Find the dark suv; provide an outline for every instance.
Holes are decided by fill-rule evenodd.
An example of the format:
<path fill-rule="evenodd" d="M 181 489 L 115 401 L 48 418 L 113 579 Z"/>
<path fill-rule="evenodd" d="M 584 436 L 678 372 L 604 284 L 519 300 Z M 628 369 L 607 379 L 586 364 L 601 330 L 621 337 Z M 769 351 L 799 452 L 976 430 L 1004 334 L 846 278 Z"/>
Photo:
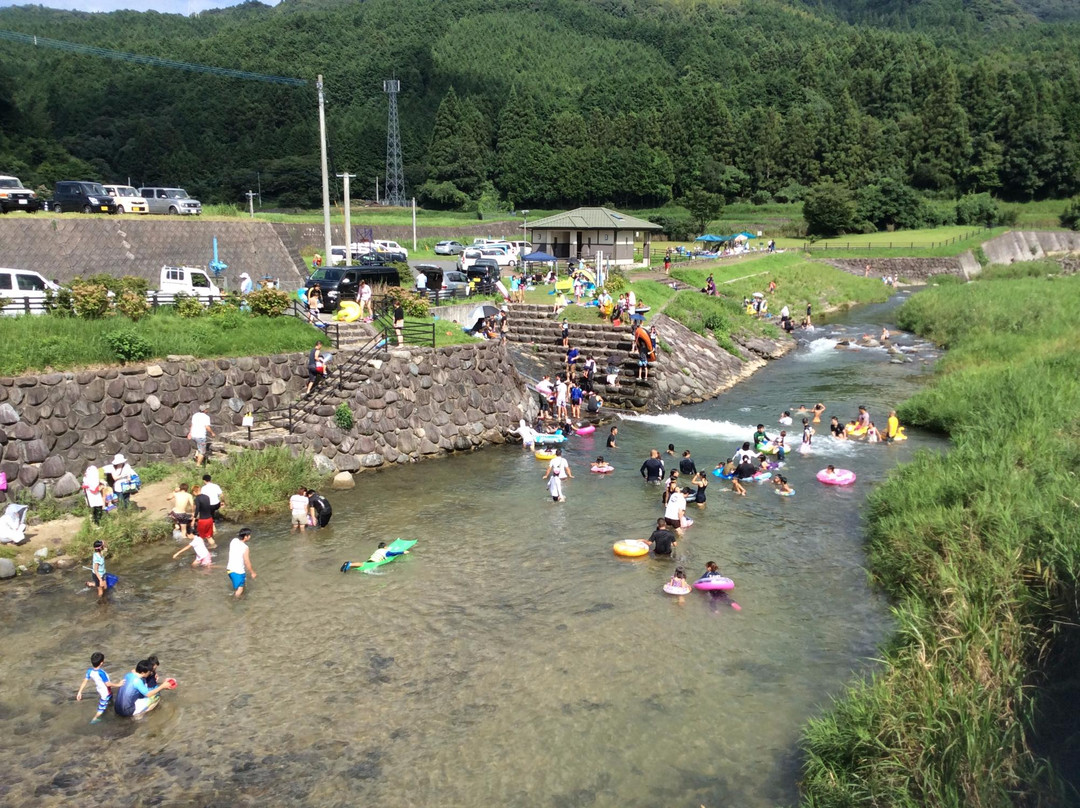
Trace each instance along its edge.
<path fill-rule="evenodd" d="M 112 214 L 116 214 L 116 206 L 114 198 L 107 194 L 100 183 L 88 181 L 61 181 L 56 183 L 51 208 L 55 212 L 81 212 L 85 213 L 106 212 Z"/>
<path fill-rule="evenodd" d="M 473 284 L 478 293 L 487 294 L 493 292 L 495 283 L 500 280 L 500 268 L 496 260 L 491 258 L 479 258 L 465 271 L 468 278 Z"/>
<path fill-rule="evenodd" d="M 340 266 L 336 267 L 322 267 L 312 272 L 305 282 L 305 288 L 310 288 L 318 282 L 323 296 L 322 310 L 327 312 L 334 311 L 342 300 L 355 300 L 361 282 L 365 280 L 371 285 L 400 286 L 400 278 L 396 268 L 388 266 Z"/>
<path fill-rule="evenodd" d="M 42 204 L 33 191 L 24 187 L 17 177 L 5 175 L 0 175 L 0 212 L 5 213 L 17 210 L 32 212 L 38 211 Z"/>

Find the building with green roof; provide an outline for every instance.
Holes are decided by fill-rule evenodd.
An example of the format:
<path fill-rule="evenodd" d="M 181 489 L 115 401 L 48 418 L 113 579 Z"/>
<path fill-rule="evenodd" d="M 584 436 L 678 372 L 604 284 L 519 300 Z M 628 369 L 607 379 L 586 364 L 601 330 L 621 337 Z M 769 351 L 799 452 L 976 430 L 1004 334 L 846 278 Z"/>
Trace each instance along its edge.
<path fill-rule="evenodd" d="M 529 223 L 530 241 L 535 251 L 548 253 L 560 259 L 577 259 L 594 260 L 598 252 L 602 252 L 605 260 L 617 265 L 634 264 L 635 243 L 642 242 L 642 262 L 649 264 L 651 234 L 661 229 L 660 225 L 604 207 L 582 207 L 571 211 L 560 213 Z"/>

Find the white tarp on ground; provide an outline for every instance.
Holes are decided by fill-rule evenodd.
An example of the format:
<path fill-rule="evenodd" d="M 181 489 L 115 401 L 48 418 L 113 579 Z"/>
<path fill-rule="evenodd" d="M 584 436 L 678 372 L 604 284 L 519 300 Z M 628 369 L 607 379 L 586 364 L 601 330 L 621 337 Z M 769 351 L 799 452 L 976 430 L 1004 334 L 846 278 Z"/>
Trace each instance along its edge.
<path fill-rule="evenodd" d="M 0 519 L 0 543 L 10 543 L 18 545 L 29 541 L 25 535 L 26 521 L 28 506 L 15 503 L 9 503 Z"/>

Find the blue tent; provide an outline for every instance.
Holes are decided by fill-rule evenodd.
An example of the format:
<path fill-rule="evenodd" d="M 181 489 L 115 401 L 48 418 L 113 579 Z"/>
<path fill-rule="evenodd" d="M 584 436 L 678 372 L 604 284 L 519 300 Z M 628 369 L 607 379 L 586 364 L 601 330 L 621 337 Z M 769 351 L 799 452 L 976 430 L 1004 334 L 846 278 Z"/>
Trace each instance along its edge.
<path fill-rule="evenodd" d="M 555 256 L 542 252 L 534 252 L 524 256 L 522 260 L 528 262 L 554 262 L 558 260 Z"/>
<path fill-rule="evenodd" d="M 725 239 L 719 236 L 708 234 L 696 237 L 695 241 L 706 242 L 723 242 Z"/>
<path fill-rule="evenodd" d="M 740 235 L 747 238 L 748 239 L 753 239 L 757 238 L 757 236 L 751 233 L 744 231 L 737 235 Z"/>

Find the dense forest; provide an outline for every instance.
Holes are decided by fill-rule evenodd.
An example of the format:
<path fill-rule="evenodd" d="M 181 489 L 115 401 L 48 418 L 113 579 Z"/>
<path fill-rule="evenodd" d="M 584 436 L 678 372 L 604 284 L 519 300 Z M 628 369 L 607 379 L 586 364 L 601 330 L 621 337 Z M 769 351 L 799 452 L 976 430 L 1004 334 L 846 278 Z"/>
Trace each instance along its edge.
<path fill-rule="evenodd" d="M 387 107 L 381 80 L 394 75 L 401 80 L 400 117 L 408 193 L 435 207 L 467 207 L 481 200 L 539 207 L 597 203 L 643 207 L 702 193 L 754 201 L 799 200 L 821 182 L 856 189 L 884 181 L 942 198 L 986 192 L 1007 200 L 1068 197 L 1080 191 L 1080 4 L 1065 0 L 443 0 L 286 0 L 272 8 L 256 2 L 191 17 L 131 12 L 92 14 L 25 7 L 0 10 L 0 29 L 143 55 L 308 80 L 304 87 L 222 77 L 0 40 L 0 170 L 47 189 L 58 179 L 86 178 L 184 186 L 207 201 L 242 202 L 244 192 L 259 185 L 265 197 L 287 207 L 319 204 L 316 74 L 325 74 L 331 169 L 357 173 L 353 195 L 373 196 L 375 177 L 384 173 Z"/>

